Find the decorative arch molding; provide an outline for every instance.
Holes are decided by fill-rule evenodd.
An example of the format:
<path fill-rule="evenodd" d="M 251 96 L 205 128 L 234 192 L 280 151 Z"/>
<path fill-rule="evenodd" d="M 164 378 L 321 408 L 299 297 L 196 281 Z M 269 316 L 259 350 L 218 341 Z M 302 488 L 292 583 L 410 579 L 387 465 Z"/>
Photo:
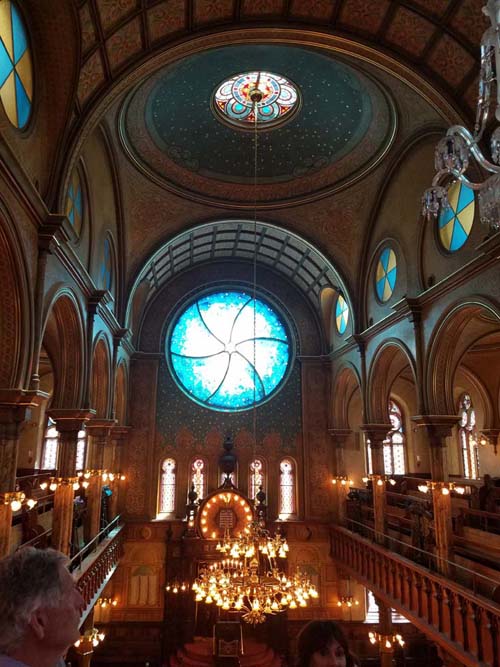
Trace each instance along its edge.
<path fill-rule="evenodd" d="M 30 359 L 32 348 L 32 336 L 33 312 L 32 295 L 29 285 L 25 260 L 11 217 L 1 201 L 0 204 L 0 256 L 2 260 L 0 264 L 0 279 L 2 287 L 2 297 L 0 305 L 0 345 L 2 349 L 10 352 L 0 356 L 0 386 L 8 388 L 25 386 L 28 380 Z"/>
<path fill-rule="evenodd" d="M 368 375 L 367 398 L 367 416 L 372 423 L 379 424 L 387 423 L 390 428 L 387 411 L 387 407 L 392 385 L 396 379 L 406 367 L 410 367 L 416 387 L 416 365 L 410 350 L 401 340 L 393 338 L 386 341 L 380 345 L 376 351 L 371 364 Z"/>
<path fill-rule="evenodd" d="M 453 394 L 453 381 L 460 362 L 468 348 L 485 336 L 500 329 L 500 307 L 494 303 L 483 297 L 472 297 L 469 301 L 457 303 L 452 305 L 437 324 L 431 337 L 426 365 L 427 371 L 426 375 L 427 379 L 426 386 L 427 392 L 429 413 L 437 415 L 442 414 L 454 415 L 456 411 Z"/>
<path fill-rule="evenodd" d="M 92 376 L 92 383 L 91 404 L 96 413 L 96 418 L 101 419 L 106 419 L 108 414 L 110 378 L 110 352 L 107 340 L 103 334 L 98 334 L 94 342 L 93 351 Z"/>
<path fill-rule="evenodd" d="M 361 393 L 361 380 L 357 369 L 351 363 L 347 363 L 337 371 L 332 383 L 332 394 L 330 422 L 332 428 L 339 429 L 350 429 L 348 416 L 349 404 L 353 395 L 358 388 Z"/>
<path fill-rule="evenodd" d="M 82 397 L 85 362 L 83 320 L 77 298 L 69 288 L 55 288 L 53 295 L 49 299 L 44 320 L 42 340 L 44 346 L 47 350 L 55 367 L 55 382 L 52 408 L 74 408 L 80 406 Z M 54 335 L 57 340 L 51 340 Z M 50 320 L 53 326 L 49 326 Z"/>
<path fill-rule="evenodd" d="M 118 426 L 123 426 L 127 424 L 128 416 L 128 373 L 125 361 L 121 361 L 117 367 L 114 392 L 115 391 L 114 405 L 115 407 L 115 416 Z"/>

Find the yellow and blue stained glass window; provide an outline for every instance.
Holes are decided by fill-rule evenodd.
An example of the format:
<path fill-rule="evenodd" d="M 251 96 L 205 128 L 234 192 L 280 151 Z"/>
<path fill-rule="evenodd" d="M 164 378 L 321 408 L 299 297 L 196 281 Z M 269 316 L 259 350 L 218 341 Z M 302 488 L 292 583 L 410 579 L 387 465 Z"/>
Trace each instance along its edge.
<path fill-rule="evenodd" d="M 395 287 L 397 276 L 397 260 L 393 249 L 389 247 L 385 247 L 381 252 L 377 264 L 375 282 L 376 293 L 379 300 L 384 303 L 389 300 L 393 293 Z"/>
<path fill-rule="evenodd" d="M 346 332 L 349 316 L 349 309 L 348 305 L 343 296 L 339 293 L 336 304 L 336 327 L 339 334 L 342 335 Z"/>
<path fill-rule="evenodd" d="M 454 252 L 461 248 L 468 239 L 474 219 L 475 203 L 474 193 L 472 189 L 462 182 L 458 181 L 449 187 L 448 194 L 449 207 L 443 210 L 439 216 L 438 227 L 440 240 L 444 248 L 449 252 Z"/>
<path fill-rule="evenodd" d="M 195 401 L 210 409 L 222 411 L 241 411 L 268 400 L 284 381 L 291 362 L 291 345 L 289 335 L 283 321 L 269 304 L 244 291 L 228 291 L 216 292 L 202 296 L 185 308 L 175 322 L 167 339 L 167 357 L 174 376 L 182 390 Z"/>
<path fill-rule="evenodd" d="M 79 234 L 81 230 L 83 215 L 83 194 L 79 174 L 77 169 L 75 169 L 68 187 L 66 198 L 66 215 L 73 226 L 76 234 Z"/>
<path fill-rule="evenodd" d="M 28 122 L 32 106 L 33 90 L 33 77 L 31 57 L 26 30 L 22 18 L 16 5 L 9 0 L 0 0 L 0 98 L 6 113 L 11 123 L 16 127 L 21 129 L 25 127 Z"/>
<path fill-rule="evenodd" d="M 258 126 L 264 125 L 271 126 L 291 117 L 298 109 L 300 105 L 298 89 L 291 81 L 279 75 L 263 71 L 253 71 L 240 74 L 226 80 L 219 85 L 214 95 L 214 108 L 221 117 L 230 123 L 251 129 L 256 120 Z M 255 103 L 251 98 L 251 94 L 257 87 L 262 95 L 261 100 Z"/>

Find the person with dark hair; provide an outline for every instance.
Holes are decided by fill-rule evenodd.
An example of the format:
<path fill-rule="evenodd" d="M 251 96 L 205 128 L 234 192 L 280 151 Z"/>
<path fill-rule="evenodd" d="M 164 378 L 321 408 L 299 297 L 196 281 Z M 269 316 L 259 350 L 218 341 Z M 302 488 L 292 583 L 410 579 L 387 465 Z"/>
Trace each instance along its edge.
<path fill-rule="evenodd" d="M 359 667 L 359 660 L 350 652 L 346 638 L 339 625 L 331 621 L 323 621 L 315 620 L 304 626 L 298 637 L 297 649 L 298 657 L 297 667 Z"/>
<path fill-rule="evenodd" d="M 68 649 L 79 637 L 80 618 L 85 605 L 83 599 L 67 566 L 68 560 L 65 555 L 52 549 L 42 550 L 27 546 L 0 561 L 0 667 L 57 667 Z"/>

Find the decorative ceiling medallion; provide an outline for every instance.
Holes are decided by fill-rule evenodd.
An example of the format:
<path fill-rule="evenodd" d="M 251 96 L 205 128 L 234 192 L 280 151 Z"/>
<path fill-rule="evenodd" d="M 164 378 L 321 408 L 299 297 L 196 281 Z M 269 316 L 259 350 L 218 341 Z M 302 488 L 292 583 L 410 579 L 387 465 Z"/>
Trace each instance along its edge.
<path fill-rule="evenodd" d="M 452 253 L 460 249 L 468 239 L 474 219 L 475 205 L 475 199 L 473 190 L 458 180 L 448 189 L 448 195 L 449 207 L 443 210 L 438 219 L 439 237 L 441 242 L 445 250 Z"/>
<path fill-rule="evenodd" d="M 375 282 L 376 292 L 378 298 L 380 302 L 384 303 L 388 301 L 392 295 L 395 287 L 397 275 L 397 261 L 395 253 L 393 249 L 389 247 L 385 247 L 380 253 L 377 265 Z"/>
<path fill-rule="evenodd" d="M 300 107 L 300 98 L 298 88 L 290 81 L 284 77 L 276 74 L 264 71 L 252 71 L 234 76 L 219 85 L 213 96 L 213 109 L 217 117 L 222 120 L 242 129 L 253 130 L 256 125 L 258 129 L 268 129 L 279 126 L 284 122 L 291 119 Z M 255 101 L 254 96 L 255 92 L 259 92 L 259 100 Z"/>
<path fill-rule="evenodd" d="M 388 151 L 395 137 L 397 117 L 392 99 L 371 75 L 358 69 L 354 60 L 348 64 L 322 51 L 293 46 L 264 44 L 226 46 L 194 54 L 164 67 L 134 89 L 126 98 L 120 112 L 119 124 L 122 146 L 134 165 L 155 183 L 185 198 L 226 208 L 281 208 L 320 199 L 348 187 L 374 169 Z M 245 87 L 258 72 L 280 79 L 283 74 L 297 92 L 295 106 L 284 114 L 282 124 L 276 108 L 268 113 L 279 124 L 266 126 L 261 120 L 261 130 L 271 127 L 273 131 L 260 131 L 257 170 L 257 194 L 254 185 L 254 166 L 253 133 L 231 123 L 229 118 L 222 122 L 222 108 L 215 109 L 215 91 L 229 95 L 222 82 L 232 82 L 241 104 L 252 91 Z M 269 77 L 268 107 L 278 103 L 280 97 Z M 239 109 L 218 100 L 236 116 Z M 241 75 L 234 76 L 234 62 L 239 63 Z M 251 129 L 251 120 L 239 121 Z"/>

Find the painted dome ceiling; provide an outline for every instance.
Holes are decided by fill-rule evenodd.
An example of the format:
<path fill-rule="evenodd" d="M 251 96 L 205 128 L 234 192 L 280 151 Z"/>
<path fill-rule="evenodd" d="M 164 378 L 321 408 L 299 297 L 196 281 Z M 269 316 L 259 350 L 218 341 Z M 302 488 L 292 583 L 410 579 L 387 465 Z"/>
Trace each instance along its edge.
<path fill-rule="evenodd" d="M 281 206 L 320 198 L 347 186 L 373 168 L 387 151 L 395 133 L 395 115 L 390 98 L 375 80 L 349 62 L 340 60 L 318 50 L 286 45 L 235 45 L 217 48 L 187 57 L 158 71 L 134 89 L 122 106 L 120 117 L 121 141 L 127 153 L 138 168 L 163 187 L 196 200 L 231 206 L 254 206 L 254 149 L 255 135 L 251 124 L 248 131 L 224 121 L 214 107 L 214 95 L 224 81 L 236 75 L 259 70 L 285 77 L 299 90 L 300 107 L 289 118 L 267 129 L 263 123 L 257 133 L 257 204 L 261 206 Z"/>

